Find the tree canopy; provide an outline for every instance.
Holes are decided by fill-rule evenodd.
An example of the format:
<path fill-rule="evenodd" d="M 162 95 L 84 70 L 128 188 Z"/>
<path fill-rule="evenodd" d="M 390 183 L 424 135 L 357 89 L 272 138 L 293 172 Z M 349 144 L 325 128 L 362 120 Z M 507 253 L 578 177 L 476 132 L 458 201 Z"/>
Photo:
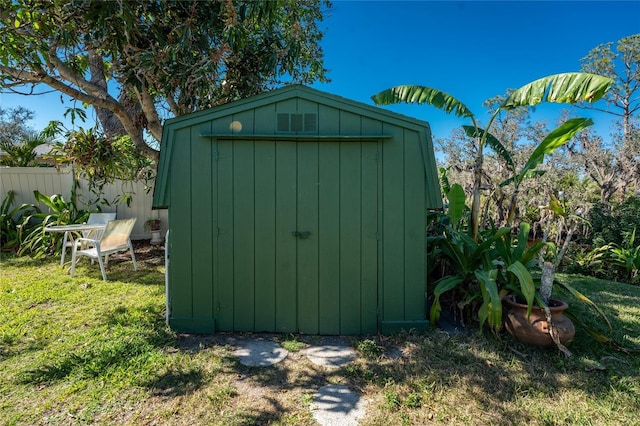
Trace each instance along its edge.
<path fill-rule="evenodd" d="M 157 158 L 157 152 L 145 142 L 145 135 L 160 141 L 164 119 L 185 114 L 258 93 L 286 82 L 307 83 L 326 78 L 320 41 L 323 35 L 318 26 L 323 17 L 323 7 L 330 7 L 329 1 L 320 0 L 288 0 L 258 1 L 254 0 L 160 1 L 116 0 L 112 1 L 80 0 L 0 0 L 0 89 L 34 94 L 41 83 L 94 108 L 105 133 L 109 136 L 128 134 L 138 150 L 151 158 Z"/>
<path fill-rule="evenodd" d="M 615 44 L 610 42 L 595 46 L 582 60 L 582 69 L 587 72 L 593 72 L 610 77 L 615 83 L 605 97 L 607 108 L 591 105 L 583 105 L 583 107 L 606 112 L 619 118 L 619 132 L 609 141 L 596 137 L 589 138 L 583 137 L 574 151 L 582 160 L 585 170 L 593 179 L 601 190 L 601 202 L 608 203 L 617 191 L 623 198 L 630 188 L 640 191 L 638 184 L 640 180 L 640 120 L 638 116 L 640 109 L 640 33 L 619 39 Z"/>

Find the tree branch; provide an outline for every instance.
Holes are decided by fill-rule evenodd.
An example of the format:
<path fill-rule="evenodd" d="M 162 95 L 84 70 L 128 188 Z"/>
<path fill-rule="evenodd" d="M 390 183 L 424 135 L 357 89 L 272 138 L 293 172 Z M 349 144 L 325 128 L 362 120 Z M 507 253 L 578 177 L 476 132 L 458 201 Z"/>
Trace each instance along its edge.
<path fill-rule="evenodd" d="M 74 84 L 88 93 L 102 99 L 110 99 L 116 102 L 114 98 L 110 96 L 105 89 L 90 82 L 69 68 L 61 59 L 57 57 L 55 47 L 52 47 L 49 52 L 49 61 L 51 66 L 59 72 L 61 78 Z"/>
<path fill-rule="evenodd" d="M 155 160 L 159 158 L 159 153 L 146 144 L 142 135 L 142 130 L 136 127 L 132 118 L 122 106 L 110 96 L 106 99 L 95 96 L 81 91 L 62 82 L 47 74 L 6 67 L 0 65 L 0 72 L 21 80 L 26 83 L 43 83 L 77 100 L 112 111 L 119 119 L 135 145 L 143 154 Z"/>
<path fill-rule="evenodd" d="M 147 119 L 147 127 L 150 133 L 159 141 L 162 139 L 162 125 L 156 109 L 155 103 L 152 96 L 151 96 L 145 83 L 141 81 L 142 90 L 135 89 L 136 95 L 144 113 Z"/>

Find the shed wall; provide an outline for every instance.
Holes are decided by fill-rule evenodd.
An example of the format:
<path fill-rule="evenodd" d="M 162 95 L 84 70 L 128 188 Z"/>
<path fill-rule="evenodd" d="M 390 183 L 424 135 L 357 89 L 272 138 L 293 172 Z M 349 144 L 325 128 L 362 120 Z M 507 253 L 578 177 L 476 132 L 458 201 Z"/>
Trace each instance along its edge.
<path fill-rule="evenodd" d="M 243 232 L 247 239 L 244 243 L 221 230 L 220 223 L 234 223 L 234 215 L 256 215 L 255 200 L 233 200 L 233 191 L 211 191 L 219 185 L 217 178 L 241 186 L 268 181 L 259 177 L 264 174 L 279 173 L 280 179 L 298 179 L 295 170 L 275 170 L 277 163 L 272 166 L 260 157 L 274 155 L 276 141 L 275 126 L 278 112 L 315 113 L 318 118 L 317 135 L 348 136 L 386 135 L 377 140 L 378 173 L 363 179 L 362 186 L 371 182 L 377 186 L 377 216 L 378 242 L 376 246 L 378 265 L 377 303 L 379 327 L 384 330 L 424 324 L 426 267 L 424 253 L 426 219 L 425 146 L 432 147 L 427 128 L 422 132 L 304 99 L 288 99 L 205 121 L 171 131 L 172 149 L 169 176 L 171 251 L 170 283 L 171 323 L 177 330 L 211 332 L 217 330 L 254 330 L 256 323 L 269 322 L 269 318 L 260 317 L 260 310 L 248 316 L 243 310 L 244 303 L 276 303 L 260 292 L 260 271 L 271 274 L 274 263 L 262 256 L 252 270 L 242 267 L 234 269 L 224 268 L 236 256 L 249 256 L 248 264 L 254 261 L 251 246 L 256 239 L 275 238 L 267 223 L 281 219 L 269 208 L 250 233 Z M 202 135 L 223 135 L 274 135 L 274 141 L 264 140 L 256 141 L 252 152 L 242 152 L 248 144 L 221 143 L 221 137 L 207 137 Z M 223 283 L 232 281 L 238 273 L 247 288 L 233 288 Z M 233 315 L 220 315 L 220 310 L 230 307 L 219 302 L 234 300 Z M 304 146 L 311 149 L 318 144 L 348 143 L 319 140 Z M 273 188 L 244 188 L 259 194 L 271 192 Z M 221 160 L 233 154 L 236 162 L 232 169 L 229 163 Z M 245 299 L 234 297 L 233 291 L 246 293 Z M 331 276 L 321 265 L 311 265 L 321 271 Z M 235 216 L 237 224 L 250 219 Z M 302 149 L 295 154 L 302 157 L 308 154 Z M 286 288 L 280 294 L 287 302 Z M 339 309 L 346 311 L 350 308 L 347 303 Z M 228 211 L 220 206 L 233 206 Z"/>

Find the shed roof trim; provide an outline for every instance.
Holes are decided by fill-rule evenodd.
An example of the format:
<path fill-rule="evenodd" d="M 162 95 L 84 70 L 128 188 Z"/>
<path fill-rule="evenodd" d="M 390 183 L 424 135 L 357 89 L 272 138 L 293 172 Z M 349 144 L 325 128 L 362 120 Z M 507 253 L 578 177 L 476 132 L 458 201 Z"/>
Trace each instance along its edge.
<path fill-rule="evenodd" d="M 200 132 L 201 137 L 216 139 L 247 140 L 292 141 L 349 141 L 375 141 L 383 139 L 389 139 L 393 137 L 392 135 L 320 135 L 298 134 L 293 133 L 289 134 L 268 134 L 262 135 L 248 134 L 212 133 Z"/>
<path fill-rule="evenodd" d="M 247 98 L 225 104 L 209 109 L 173 118 L 166 121 L 165 126 L 171 126 L 177 128 L 185 127 L 199 122 L 206 121 L 238 113 L 245 110 L 287 100 L 293 98 L 303 99 L 337 108 L 358 114 L 370 116 L 381 121 L 399 124 L 403 126 L 417 129 L 422 128 L 429 128 L 429 124 L 425 121 L 356 101 L 308 87 L 303 85 L 296 84 L 287 86 Z"/>

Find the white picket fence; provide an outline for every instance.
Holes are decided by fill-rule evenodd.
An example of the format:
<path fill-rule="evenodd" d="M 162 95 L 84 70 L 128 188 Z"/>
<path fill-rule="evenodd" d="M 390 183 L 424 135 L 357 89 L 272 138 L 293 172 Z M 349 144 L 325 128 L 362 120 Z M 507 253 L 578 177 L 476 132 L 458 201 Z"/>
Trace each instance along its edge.
<path fill-rule="evenodd" d="M 35 189 L 45 195 L 61 194 L 66 201 L 70 200 L 73 183 L 73 177 L 70 169 L 63 169 L 59 171 L 55 168 L 37 167 L 0 167 L 0 202 L 11 189 L 15 192 L 15 201 L 14 207 L 24 203 L 37 204 L 34 194 Z M 163 235 L 167 228 L 168 220 L 167 210 L 151 210 L 153 190 L 147 192 L 141 182 L 119 182 L 105 187 L 101 197 L 111 201 L 126 188 L 127 192 L 133 190 L 133 199 L 129 206 L 124 203 L 113 205 L 100 205 L 102 212 L 115 212 L 118 219 L 137 218 L 136 224 L 132 233 L 132 239 L 145 239 L 150 238 L 150 231 L 143 226 L 148 219 L 160 219 Z M 88 182 L 80 180 L 80 188 L 77 192 L 77 208 L 82 209 L 88 209 L 87 203 L 97 197 L 88 190 Z M 96 211 L 95 205 L 91 210 Z M 41 205 L 42 210 L 46 207 Z M 132 189 L 129 185 L 133 185 Z"/>

